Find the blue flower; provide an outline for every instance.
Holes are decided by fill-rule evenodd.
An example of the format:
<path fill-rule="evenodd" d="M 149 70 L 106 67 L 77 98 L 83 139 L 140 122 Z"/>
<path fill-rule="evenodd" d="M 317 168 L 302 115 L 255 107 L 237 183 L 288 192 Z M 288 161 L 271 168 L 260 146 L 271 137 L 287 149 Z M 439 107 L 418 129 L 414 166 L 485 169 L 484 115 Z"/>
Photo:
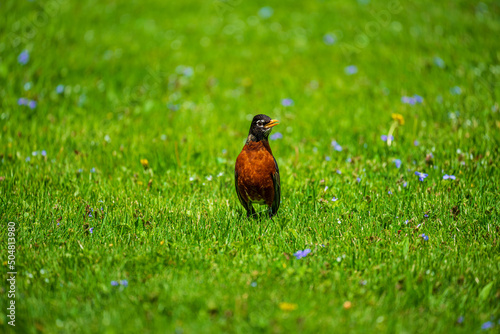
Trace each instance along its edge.
<path fill-rule="evenodd" d="M 459 86 L 455 86 L 451 88 L 450 91 L 453 95 L 457 95 L 461 94 L 461 88 Z"/>
<path fill-rule="evenodd" d="M 125 287 L 129 286 L 128 285 L 128 281 L 126 280 L 121 280 L 120 283 L 122 285 Z"/>
<path fill-rule="evenodd" d="M 341 171 L 337 169 L 336 172 L 337 174 L 341 174 L 342 172 Z"/>
<path fill-rule="evenodd" d="M 91 227 L 89 230 L 89 231 L 92 235 L 93 232 L 93 229 L 95 228 Z"/>
<path fill-rule="evenodd" d="M 357 73 L 358 71 L 358 70 L 357 66 L 353 65 L 352 65 L 345 67 L 345 69 L 344 70 L 347 75 L 352 75 Z"/>
<path fill-rule="evenodd" d="M 407 183 L 406 180 L 403 184 L 403 188 L 404 186 L 406 189 L 407 185 Z"/>
<path fill-rule="evenodd" d="M 337 37 L 333 34 L 325 34 L 323 37 L 323 42 L 327 45 L 332 45 L 336 43 L 337 39 Z"/>
<path fill-rule="evenodd" d="M 331 157 L 330 156 L 326 156 L 325 159 L 327 161 L 331 161 Z"/>
<path fill-rule="evenodd" d="M 30 157 L 28 157 L 24 160 L 27 162 L 31 161 L 30 160 Z"/>
<path fill-rule="evenodd" d="M 494 325 L 492 321 L 488 321 L 486 322 L 483 324 L 482 324 L 481 328 L 482 330 L 486 330 L 492 328 Z"/>
<path fill-rule="evenodd" d="M 253 283 L 252 281 L 250 285 L 253 287 L 256 287 L 257 286 L 257 282 L 254 281 Z"/>
<path fill-rule="evenodd" d="M 271 7 L 267 6 L 264 6 L 266 7 L 262 7 L 258 12 L 258 14 L 261 18 L 265 19 L 269 18 L 273 15 L 274 11 Z"/>
<path fill-rule="evenodd" d="M 95 173 L 96 171 L 95 167 L 93 167 L 90 171 L 91 173 Z"/>
<path fill-rule="evenodd" d="M 276 133 L 271 135 L 270 138 L 271 140 L 275 140 L 282 139 L 283 137 L 282 133 L 278 132 Z"/>
<path fill-rule="evenodd" d="M 388 194 L 391 195 L 392 195 L 392 193 L 389 189 Z"/>
<path fill-rule="evenodd" d="M 427 176 L 428 178 L 428 174 L 427 174 L 420 172 L 416 171 L 415 174 L 416 175 L 419 177 L 419 181 L 423 182 L 424 181 Z"/>
<path fill-rule="evenodd" d="M 435 65 L 440 68 L 444 68 L 445 66 L 445 62 L 439 57 L 434 57 L 434 59 L 433 60 Z"/>
<path fill-rule="evenodd" d="M 42 150 L 41 153 L 41 155 L 45 157 L 47 154 L 48 153 L 44 150 Z"/>
<path fill-rule="evenodd" d="M 403 162 L 399 159 L 396 159 L 392 161 L 395 163 L 396 167 L 397 168 L 399 169 L 402 163 Z"/>
<path fill-rule="evenodd" d="M 335 150 L 339 152 L 342 151 L 342 146 L 340 146 L 334 139 L 331 143 L 331 145 L 334 149 Z"/>
<path fill-rule="evenodd" d="M 113 286 L 117 286 L 120 284 L 118 282 L 113 280 L 112 282 L 111 280 L 111 285 Z"/>
<path fill-rule="evenodd" d="M 60 84 L 56 87 L 56 91 L 58 94 L 62 94 L 64 91 L 64 85 Z"/>
<path fill-rule="evenodd" d="M 361 178 L 359 177 L 357 177 L 356 180 L 358 183 L 361 182 Z"/>
<path fill-rule="evenodd" d="M 382 141 L 386 142 L 389 138 L 392 142 L 394 139 L 394 138 L 391 134 L 390 136 L 386 135 L 381 135 L 381 137 L 380 137 Z"/>
<path fill-rule="evenodd" d="M 462 324 L 464 320 L 464 318 L 465 317 L 461 316 L 457 319 L 457 323 L 460 324 Z"/>
<path fill-rule="evenodd" d="M 457 178 L 453 175 L 449 175 L 445 174 L 443 177 L 443 180 L 447 180 L 449 179 L 454 180 Z"/>
<path fill-rule="evenodd" d="M 18 57 L 18 62 L 23 65 L 24 65 L 29 61 L 30 55 L 29 57 L 29 52 L 26 50 L 25 50 L 21 52 Z"/>
<path fill-rule="evenodd" d="M 413 144 L 415 145 L 413 146 L 419 146 L 419 141 L 418 140 L 414 140 Z"/>
<path fill-rule="evenodd" d="M 421 237 L 422 237 L 424 241 L 428 241 L 429 240 L 429 236 L 428 236 L 424 234 L 422 234 Z"/>
<path fill-rule="evenodd" d="M 19 98 L 18 101 L 18 105 L 27 105 L 29 101 L 28 99 L 24 98 Z"/>
<path fill-rule="evenodd" d="M 31 99 L 28 103 L 29 108 L 33 109 L 37 106 L 37 102 L 32 100 Z"/>
<path fill-rule="evenodd" d="M 309 249 L 305 249 L 303 250 L 304 251 L 300 250 L 293 254 L 297 259 L 300 259 L 305 257 L 312 251 Z"/>
<path fill-rule="evenodd" d="M 418 103 L 422 103 L 423 101 L 423 97 L 419 95 L 414 95 L 413 97 L 405 96 L 402 97 L 401 100 L 402 103 L 407 104 L 414 105 Z"/>
<path fill-rule="evenodd" d="M 335 197 L 333 197 L 331 201 L 335 202 L 336 201 L 339 199 Z"/>
<path fill-rule="evenodd" d="M 281 104 L 286 107 L 295 105 L 293 100 L 289 98 L 284 98 L 286 99 L 282 99 Z"/>

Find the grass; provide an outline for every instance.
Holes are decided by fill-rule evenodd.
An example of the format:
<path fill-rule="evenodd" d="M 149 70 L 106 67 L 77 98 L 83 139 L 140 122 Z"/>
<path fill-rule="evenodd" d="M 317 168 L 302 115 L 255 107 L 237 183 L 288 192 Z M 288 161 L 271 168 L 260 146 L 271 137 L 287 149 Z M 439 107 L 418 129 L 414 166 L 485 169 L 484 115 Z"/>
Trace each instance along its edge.
<path fill-rule="evenodd" d="M 500 328 L 499 120 L 500 8 L 497 1 L 396 2 L 394 6 L 382 1 L 255 3 L 239 1 L 115 2 L 53 0 L 48 2 L 9 1 L 1 4 L 0 43 L 0 177 L 0 243 L 7 249 L 7 222 L 16 222 L 16 333 L 83 332 L 117 333 L 136 332 L 440 332 L 474 333 L 490 320 L 494 331 Z M 248 220 L 234 192 L 234 162 L 243 145 L 252 115 L 264 112 L 282 123 L 273 129 L 284 137 L 270 143 L 281 170 L 282 202 L 278 216 L 271 220 Z M 14 332 L 7 322 L 7 273 L 0 287 L 0 326 L 4 332 Z M 424 102 L 413 105 L 402 103 L 402 96 L 422 95 Z M 17 104 L 20 97 L 38 102 L 35 108 Z M 292 253 L 308 248 L 312 252 L 298 261 Z M 27 64 L 19 64 L 18 57 L 24 49 L 30 54 Z M 395 137 L 390 145 L 379 138 L 390 133 Z M 403 115 L 404 125 L 392 119 L 392 113 Z M 348 75 L 345 68 L 355 64 L 358 73 Z M 293 106 L 284 107 L 280 100 L 291 97 Z M 111 281 L 127 280 L 128 285 L 111 286 Z M 421 183 L 415 171 L 429 174 Z M 7 251 L 1 267 L 8 272 Z M 445 174 L 456 175 L 456 180 L 442 180 Z M 335 151 L 332 140 L 343 147 Z"/>

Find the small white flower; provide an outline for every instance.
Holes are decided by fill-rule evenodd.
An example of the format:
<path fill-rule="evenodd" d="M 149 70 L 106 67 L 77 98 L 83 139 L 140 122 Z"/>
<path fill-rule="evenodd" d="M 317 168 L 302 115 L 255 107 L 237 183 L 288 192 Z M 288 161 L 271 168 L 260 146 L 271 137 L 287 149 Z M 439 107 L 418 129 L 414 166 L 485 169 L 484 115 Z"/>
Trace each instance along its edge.
<path fill-rule="evenodd" d="M 213 180 L 212 179 L 212 175 L 210 175 L 205 178 L 209 181 Z"/>

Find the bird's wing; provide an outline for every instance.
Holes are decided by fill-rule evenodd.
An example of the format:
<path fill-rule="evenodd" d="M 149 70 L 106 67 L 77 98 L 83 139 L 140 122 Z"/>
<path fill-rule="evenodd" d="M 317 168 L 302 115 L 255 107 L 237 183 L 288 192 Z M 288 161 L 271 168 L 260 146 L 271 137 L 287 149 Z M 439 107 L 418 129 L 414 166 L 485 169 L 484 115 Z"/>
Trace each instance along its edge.
<path fill-rule="evenodd" d="M 281 190 L 280 179 L 279 168 L 275 158 L 273 156 L 275 164 L 276 170 L 276 171 L 272 176 L 275 194 L 273 203 L 272 204 L 272 213 L 274 216 L 277 212 L 280 205 L 281 197 Z"/>
<path fill-rule="evenodd" d="M 249 209 L 248 205 L 244 200 L 241 195 L 240 192 L 238 185 L 238 174 L 236 170 L 235 171 L 235 186 L 236 192 L 238 196 L 240 202 L 244 208 L 248 211 Z"/>

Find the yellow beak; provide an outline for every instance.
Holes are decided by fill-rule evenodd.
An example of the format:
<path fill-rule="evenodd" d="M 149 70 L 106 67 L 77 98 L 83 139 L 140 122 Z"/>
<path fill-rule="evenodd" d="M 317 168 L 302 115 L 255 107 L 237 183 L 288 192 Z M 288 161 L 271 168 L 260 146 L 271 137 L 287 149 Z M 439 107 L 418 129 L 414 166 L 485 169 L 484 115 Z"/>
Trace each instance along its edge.
<path fill-rule="evenodd" d="M 272 119 L 268 124 L 264 126 L 267 130 L 267 128 L 271 128 L 279 124 L 279 120 L 275 119 Z"/>

